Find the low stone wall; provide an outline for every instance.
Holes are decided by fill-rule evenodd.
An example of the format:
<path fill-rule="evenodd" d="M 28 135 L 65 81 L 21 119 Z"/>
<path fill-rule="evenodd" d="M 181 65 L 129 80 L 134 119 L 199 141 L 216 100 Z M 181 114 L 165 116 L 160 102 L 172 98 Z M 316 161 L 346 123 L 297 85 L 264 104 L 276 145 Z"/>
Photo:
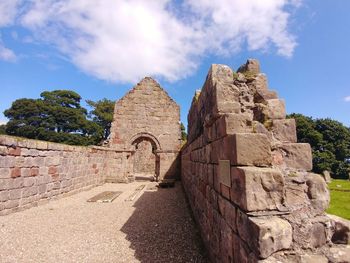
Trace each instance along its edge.
<path fill-rule="evenodd" d="M 95 186 L 103 183 L 107 177 L 119 178 L 120 181 L 127 181 L 124 166 L 128 153 L 101 147 L 79 147 L 34 140 L 30 140 L 6 136 L 0 136 L 0 216 L 8 213 L 21 210 L 30 207 L 35 206 L 39 203 L 64 194 L 71 194 L 89 187 Z"/>
<path fill-rule="evenodd" d="M 236 72 L 223 65 L 212 65 L 202 90 L 194 97 L 188 117 L 189 140 L 182 151 L 182 181 L 195 217 L 199 225 L 203 239 L 213 262 L 327 262 L 335 253 L 330 250 L 332 231 L 331 220 L 323 214 L 329 203 L 329 193 L 326 185 L 321 176 L 309 172 L 312 168 L 311 147 L 307 144 L 296 143 L 295 121 L 286 117 L 284 101 L 279 99 L 276 93 L 268 89 L 266 76 L 260 73 L 258 61 L 250 60 Z"/>

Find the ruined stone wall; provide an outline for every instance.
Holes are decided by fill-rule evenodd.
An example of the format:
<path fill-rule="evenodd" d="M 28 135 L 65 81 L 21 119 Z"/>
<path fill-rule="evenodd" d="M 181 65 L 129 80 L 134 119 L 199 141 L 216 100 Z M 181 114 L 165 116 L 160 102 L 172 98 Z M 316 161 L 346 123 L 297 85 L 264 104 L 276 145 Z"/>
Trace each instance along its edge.
<path fill-rule="evenodd" d="M 120 181 L 127 181 L 124 173 L 125 167 L 125 160 L 130 153 L 124 152 L 113 151 L 99 147 L 94 148 L 71 146 L 41 141 L 31 140 L 6 136 L 0 136 L 0 215 L 38 205 L 38 203 L 66 194 L 71 194 L 86 188 L 102 184 L 108 175 L 118 175 Z"/>
<path fill-rule="evenodd" d="M 223 65 L 212 65 L 202 90 L 195 94 L 188 117 L 188 142 L 182 151 L 182 181 L 195 217 L 199 225 L 203 239 L 213 262 L 328 262 L 331 233 L 331 222 L 324 214 L 329 202 L 329 194 L 326 184 L 320 176 L 309 172 L 312 168 L 311 147 L 307 144 L 297 143 L 295 120 L 286 118 L 284 101 L 278 98 L 276 93 L 268 89 L 266 76 L 261 74 L 258 62 L 254 60 L 250 60 L 236 72 Z"/>
<path fill-rule="evenodd" d="M 116 102 L 111 132 L 109 147 L 113 148 L 128 149 L 135 150 L 136 142 L 139 143 L 144 139 L 153 143 L 155 158 L 159 163 L 155 165 L 159 178 L 168 177 L 173 177 L 179 174 L 177 162 L 177 157 L 180 149 L 181 141 L 180 118 L 180 111 L 179 107 L 160 86 L 158 83 L 151 78 L 145 78 L 123 97 L 123 98 Z M 134 157 L 143 159 L 142 157 L 133 155 L 129 161 L 131 165 L 135 162 Z M 149 171 L 148 167 L 144 167 L 143 171 Z M 142 171 L 142 167 L 137 168 Z"/>

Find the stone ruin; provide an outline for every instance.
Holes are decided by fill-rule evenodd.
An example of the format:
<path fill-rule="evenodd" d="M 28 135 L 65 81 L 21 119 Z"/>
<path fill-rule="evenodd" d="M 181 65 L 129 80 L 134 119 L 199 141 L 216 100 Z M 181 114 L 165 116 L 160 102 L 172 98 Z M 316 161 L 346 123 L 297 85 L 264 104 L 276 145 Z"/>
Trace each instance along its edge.
<path fill-rule="evenodd" d="M 188 142 L 182 150 L 181 163 L 182 181 L 195 218 L 199 225 L 203 240 L 213 262 L 262 262 L 266 263 L 283 262 L 317 263 L 328 262 L 350 262 L 349 248 L 343 247 L 338 248 L 332 247 L 332 221 L 324 212 L 329 204 L 329 192 L 326 184 L 320 175 L 311 173 L 312 167 L 312 156 L 310 144 L 297 143 L 295 119 L 286 119 L 285 104 L 274 91 L 269 90 L 266 76 L 260 72 L 259 63 L 255 60 L 249 60 L 235 72 L 225 65 L 212 65 L 202 89 L 195 94 L 188 116 Z"/>
<path fill-rule="evenodd" d="M 179 173 L 179 168 L 178 157 L 181 145 L 180 114 L 180 108 L 168 95 L 160 86 L 158 83 L 151 78 L 146 77 L 125 95 L 123 98 L 116 102 L 113 119 L 109 144 L 109 149 L 130 150 L 130 158 L 127 162 L 125 173 L 129 180 L 133 180 L 137 177 L 147 178 L 149 176 L 157 180 L 165 178 L 175 178 Z M 111 182 L 120 180 L 112 176 L 106 179 Z"/>
<path fill-rule="evenodd" d="M 329 203 L 329 191 L 321 176 L 311 173 L 313 161 L 309 144 L 297 143 L 295 120 L 286 118 L 284 101 L 278 98 L 276 92 L 269 90 L 266 76 L 260 72 L 259 63 L 255 60 L 249 60 L 235 72 L 225 65 L 212 65 L 202 89 L 195 94 L 188 117 L 188 141 L 181 150 L 180 115 L 179 107 L 153 79 L 145 78 L 116 103 L 110 139 L 106 147 L 82 147 L 4 136 L 0 136 L 0 215 L 23 210 L 59 197 L 73 194 L 107 182 L 131 182 L 139 177 L 151 179 L 175 178 L 180 176 L 192 210 L 212 262 L 260 263 L 294 262 L 305 263 L 318 262 L 349 262 L 350 249 L 345 245 L 341 246 L 332 244 L 334 222 L 323 213 Z"/>

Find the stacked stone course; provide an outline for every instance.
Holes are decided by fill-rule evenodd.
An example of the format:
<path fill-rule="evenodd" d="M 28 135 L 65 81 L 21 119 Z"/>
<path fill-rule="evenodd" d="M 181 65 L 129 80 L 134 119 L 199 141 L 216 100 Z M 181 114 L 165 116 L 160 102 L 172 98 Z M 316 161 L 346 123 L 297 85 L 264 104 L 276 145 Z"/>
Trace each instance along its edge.
<path fill-rule="evenodd" d="M 331 220 L 323 214 L 329 203 L 329 193 L 324 180 L 318 175 L 310 173 L 312 169 L 312 156 L 309 144 L 297 143 L 295 120 L 286 118 L 285 103 L 278 97 L 276 92 L 269 90 L 266 76 L 260 72 L 259 63 L 255 60 L 249 60 L 235 73 L 229 67 L 222 65 L 212 65 L 202 90 L 196 92 L 188 117 L 188 142 L 182 150 L 182 181 L 195 217 L 200 227 L 203 239 L 213 262 L 327 262 L 332 255 L 330 248 L 332 231 Z"/>
<path fill-rule="evenodd" d="M 100 147 L 80 147 L 64 145 L 41 141 L 23 139 L 7 136 L 0 136 L 0 215 L 2 215 L 34 206 L 56 197 L 74 193 L 90 187 L 102 184 L 108 175 L 119 176 L 120 181 L 125 181 L 123 166 L 124 159 L 127 152 L 120 152 L 107 149 Z"/>

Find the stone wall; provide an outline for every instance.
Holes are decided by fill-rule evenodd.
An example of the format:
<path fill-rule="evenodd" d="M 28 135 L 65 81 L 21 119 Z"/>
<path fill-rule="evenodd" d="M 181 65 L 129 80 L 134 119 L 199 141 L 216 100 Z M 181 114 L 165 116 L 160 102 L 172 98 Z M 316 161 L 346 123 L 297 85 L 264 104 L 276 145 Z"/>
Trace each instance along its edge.
<path fill-rule="evenodd" d="M 236 73 L 225 65 L 212 65 L 202 90 L 196 92 L 188 117 L 188 142 L 182 150 L 182 181 L 195 217 L 199 225 L 203 239 L 213 262 L 329 262 L 332 231 L 330 219 L 323 214 L 329 203 L 329 194 L 326 184 L 320 176 L 309 172 L 312 168 L 311 147 L 307 144 L 297 143 L 295 120 L 286 118 L 284 101 L 278 98 L 276 92 L 269 90 L 266 76 L 260 73 L 259 62 L 249 59 Z"/>
<path fill-rule="evenodd" d="M 125 166 L 127 156 L 131 154 L 130 152 L 121 152 L 100 147 L 79 147 L 34 140 L 30 140 L 6 136 L 0 136 L 0 215 L 34 206 L 53 198 L 67 194 L 71 194 L 89 187 L 95 186 L 103 183 L 106 177 L 112 175 L 117 176 L 120 181 L 126 181 Z"/>
<path fill-rule="evenodd" d="M 122 98 L 116 102 L 114 114 L 114 118 L 111 129 L 111 134 L 109 143 L 109 147 L 113 148 L 124 149 L 135 151 L 145 143 L 152 143 L 154 157 L 150 158 L 141 156 L 142 152 L 138 152 L 130 158 L 129 162 L 131 166 L 130 177 L 133 178 L 134 163 L 138 161 L 137 173 L 150 173 L 149 169 L 150 165 L 137 160 L 147 159 L 155 161 L 153 175 L 159 179 L 166 177 L 175 177 L 179 175 L 178 155 L 181 145 L 180 112 L 179 106 L 174 102 L 154 79 L 146 77 L 132 89 Z M 144 163 L 144 167 L 139 166 Z M 149 155 L 148 151 L 145 155 Z"/>

